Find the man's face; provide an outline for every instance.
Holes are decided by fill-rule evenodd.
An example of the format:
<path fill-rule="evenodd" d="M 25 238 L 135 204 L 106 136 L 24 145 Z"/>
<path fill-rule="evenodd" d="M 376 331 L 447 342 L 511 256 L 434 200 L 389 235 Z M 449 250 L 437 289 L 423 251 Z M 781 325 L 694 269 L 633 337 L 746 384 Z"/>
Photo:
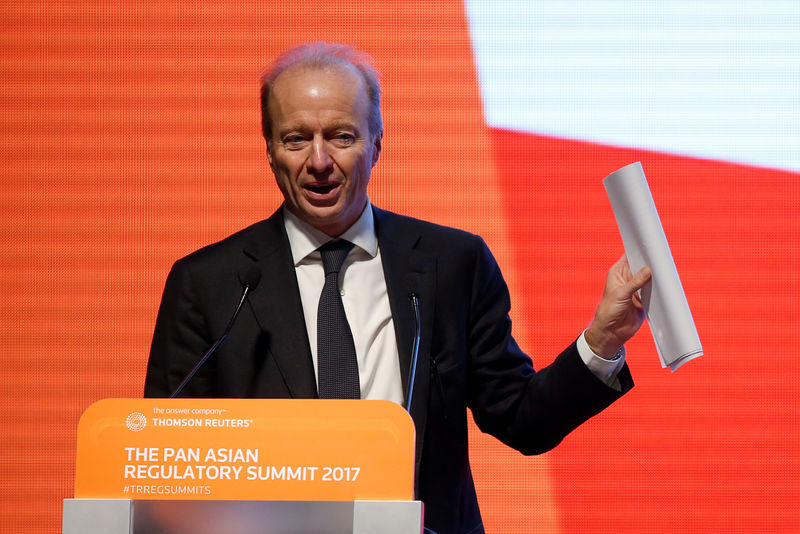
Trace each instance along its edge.
<path fill-rule="evenodd" d="M 302 220 L 331 236 L 339 236 L 356 221 L 366 205 L 367 195 L 366 191 L 372 168 L 377 161 L 381 146 L 380 137 L 373 139 L 368 130 L 368 98 L 364 81 L 358 73 L 345 66 L 323 70 L 300 66 L 288 68 L 278 76 L 269 95 L 268 106 L 272 127 L 268 153 L 269 162 L 288 209 Z"/>

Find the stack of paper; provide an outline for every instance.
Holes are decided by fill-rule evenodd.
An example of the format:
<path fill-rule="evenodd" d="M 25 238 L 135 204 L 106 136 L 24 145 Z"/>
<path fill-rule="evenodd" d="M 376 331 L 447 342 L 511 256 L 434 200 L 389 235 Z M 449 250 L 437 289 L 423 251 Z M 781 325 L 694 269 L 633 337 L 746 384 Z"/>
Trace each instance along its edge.
<path fill-rule="evenodd" d="M 627 258 L 632 272 L 636 272 L 646 265 L 651 266 L 652 280 L 642 289 L 641 297 L 662 365 L 674 371 L 685 363 L 703 354 L 699 338 L 680 279 L 649 188 L 640 163 L 636 162 L 620 169 L 606 177 L 603 182 L 610 200 L 622 238 Z"/>

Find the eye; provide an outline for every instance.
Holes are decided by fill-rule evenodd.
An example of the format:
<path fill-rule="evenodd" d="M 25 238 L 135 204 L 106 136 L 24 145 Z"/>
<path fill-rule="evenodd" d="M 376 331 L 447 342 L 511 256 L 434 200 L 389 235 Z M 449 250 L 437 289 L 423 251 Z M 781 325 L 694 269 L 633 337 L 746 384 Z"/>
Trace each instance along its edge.
<path fill-rule="evenodd" d="M 285 147 L 290 150 L 294 150 L 299 149 L 305 146 L 306 142 L 305 136 L 298 134 L 291 134 L 286 136 L 282 140 L 282 142 Z"/>
<path fill-rule="evenodd" d="M 343 147 L 347 147 L 351 146 L 356 142 L 356 138 L 353 134 L 346 132 L 338 132 L 332 137 L 332 141 L 338 146 Z"/>

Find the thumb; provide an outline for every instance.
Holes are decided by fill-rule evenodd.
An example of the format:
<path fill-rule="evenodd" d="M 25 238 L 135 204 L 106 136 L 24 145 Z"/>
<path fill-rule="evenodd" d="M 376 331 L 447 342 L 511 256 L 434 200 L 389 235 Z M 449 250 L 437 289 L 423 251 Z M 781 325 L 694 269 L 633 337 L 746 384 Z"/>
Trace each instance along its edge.
<path fill-rule="evenodd" d="M 645 266 L 640 270 L 625 284 L 625 290 L 628 298 L 631 298 L 637 307 L 641 307 L 642 303 L 639 291 L 652 277 L 652 272 L 649 266 Z"/>

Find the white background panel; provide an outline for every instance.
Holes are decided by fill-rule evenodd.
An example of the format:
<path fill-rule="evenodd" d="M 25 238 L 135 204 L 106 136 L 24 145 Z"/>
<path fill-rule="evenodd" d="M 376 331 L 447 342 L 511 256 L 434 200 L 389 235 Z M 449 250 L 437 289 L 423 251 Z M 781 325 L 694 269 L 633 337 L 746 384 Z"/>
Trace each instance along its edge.
<path fill-rule="evenodd" d="M 800 1 L 558 1 L 466 0 L 487 122 L 490 126 L 527 132 L 800 171 Z"/>

